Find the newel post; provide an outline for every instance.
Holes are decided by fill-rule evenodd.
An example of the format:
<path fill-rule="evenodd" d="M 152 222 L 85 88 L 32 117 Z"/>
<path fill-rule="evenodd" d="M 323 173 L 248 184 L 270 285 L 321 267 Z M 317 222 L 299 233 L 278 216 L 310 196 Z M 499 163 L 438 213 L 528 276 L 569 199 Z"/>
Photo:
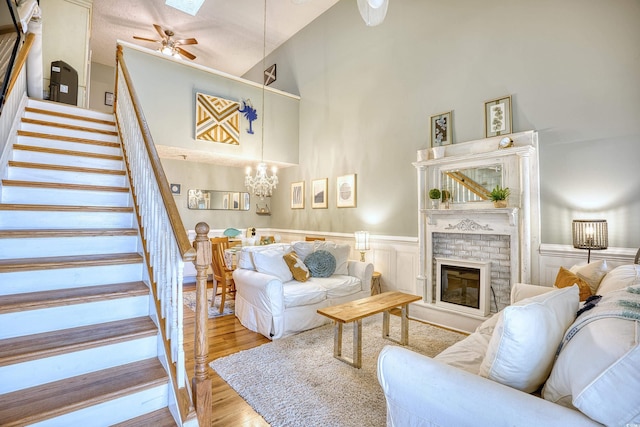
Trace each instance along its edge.
<path fill-rule="evenodd" d="M 207 270 L 212 260 L 212 248 L 208 237 L 209 227 L 206 223 L 200 222 L 195 226 L 196 238 L 193 245 L 197 253 L 194 263 L 196 270 L 196 310 L 195 343 L 194 349 L 195 355 L 195 375 L 192 381 L 192 386 L 194 393 L 194 400 L 199 426 L 211 426 L 212 410 L 211 381 L 207 370 L 208 348 L 208 325 L 207 276 Z"/>

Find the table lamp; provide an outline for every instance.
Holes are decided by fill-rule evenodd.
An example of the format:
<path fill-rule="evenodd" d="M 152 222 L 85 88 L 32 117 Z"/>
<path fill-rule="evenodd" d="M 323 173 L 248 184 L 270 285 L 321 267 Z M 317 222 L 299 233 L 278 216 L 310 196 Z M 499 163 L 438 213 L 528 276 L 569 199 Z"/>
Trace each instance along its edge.
<path fill-rule="evenodd" d="M 608 248 L 608 232 L 606 220 L 573 220 L 572 226 L 573 234 L 573 244 L 574 248 L 583 249 L 588 249 L 588 264 L 590 261 L 590 250 L 603 250 Z"/>
<path fill-rule="evenodd" d="M 361 256 L 360 261 L 365 263 L 365 252 L 369 250 L 370 248 L 369 236 L 369 232 L 365 231 L 357 231 L 353 234 L 355 234 L 355 249 L 360 252 Z"/>

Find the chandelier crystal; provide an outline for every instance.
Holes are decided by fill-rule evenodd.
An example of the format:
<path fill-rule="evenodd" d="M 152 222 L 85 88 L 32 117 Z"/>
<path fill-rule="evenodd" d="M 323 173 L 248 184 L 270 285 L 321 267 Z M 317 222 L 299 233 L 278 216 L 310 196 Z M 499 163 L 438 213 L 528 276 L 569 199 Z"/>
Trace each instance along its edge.
<path fill-rule="evenodd" d="M 272 175 L 268 177 L 266 163 L 262 162 L 257 165 L 256 173 L 255 176 L 251 176 L 251 167 L 247 167 L 247 173 L 245 179 L 245 186 L 255 195 L 263 199 L 271 196 L 278 183 L 277 169 L 274 165 L 272 168 Z"/>

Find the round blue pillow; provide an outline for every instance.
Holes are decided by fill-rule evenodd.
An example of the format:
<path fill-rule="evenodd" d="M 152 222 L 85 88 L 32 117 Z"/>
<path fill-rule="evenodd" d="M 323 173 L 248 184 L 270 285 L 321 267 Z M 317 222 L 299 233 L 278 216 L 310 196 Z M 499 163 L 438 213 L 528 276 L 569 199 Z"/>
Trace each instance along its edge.
<path fill-rule="evenodd" d="M 335 272 L 336 266 L 336 259 L 330 252 L 323 250 L 319 250 L 310 254 L 304 259 L 304 263 L 310 271 L 312 277 L 330 277 Z"/>

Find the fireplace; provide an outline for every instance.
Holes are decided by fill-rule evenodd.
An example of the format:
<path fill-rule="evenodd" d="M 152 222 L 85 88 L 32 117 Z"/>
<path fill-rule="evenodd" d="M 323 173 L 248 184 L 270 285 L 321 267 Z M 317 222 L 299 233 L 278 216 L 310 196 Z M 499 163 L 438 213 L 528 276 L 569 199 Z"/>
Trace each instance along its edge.
<path fill-rule="evenodd" d="M 464 259 L 458 259 L 436 258 L 436 305 L 453 310 L 487 317 L 490 309 L 491 263 Z"/>

